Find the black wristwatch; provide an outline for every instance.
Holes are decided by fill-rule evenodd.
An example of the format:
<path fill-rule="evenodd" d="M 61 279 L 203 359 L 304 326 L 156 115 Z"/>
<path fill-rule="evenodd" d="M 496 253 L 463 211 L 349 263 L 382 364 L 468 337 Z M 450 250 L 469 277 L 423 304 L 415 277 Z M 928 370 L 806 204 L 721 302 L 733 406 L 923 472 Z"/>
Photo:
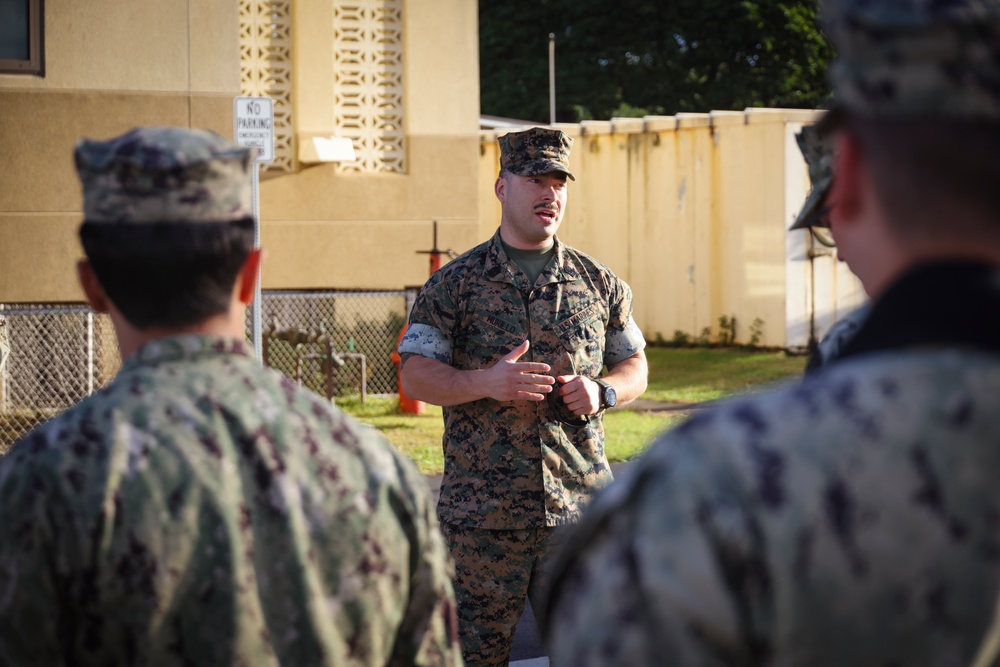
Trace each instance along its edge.
<path fill-rule="evenodd" d="M 597 378 L 595 381 L 600 387 L 600 408 L 602 410 L 615 407 L 617 404 L 617 397 L 616 390 L 610 384 L 605 381 Z"/>

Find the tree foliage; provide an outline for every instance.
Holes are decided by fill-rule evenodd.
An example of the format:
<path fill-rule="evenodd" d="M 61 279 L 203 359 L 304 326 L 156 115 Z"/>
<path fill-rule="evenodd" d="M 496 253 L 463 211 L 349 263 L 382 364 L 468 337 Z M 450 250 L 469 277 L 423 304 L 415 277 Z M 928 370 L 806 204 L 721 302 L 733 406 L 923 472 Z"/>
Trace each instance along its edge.
<path fill-rule="evenodd" d="M 762 107 L 815 108 L 830 95 L 825 72 L 832 53 L 816 22 L 816 0 L 615 0 L 536 0 L 530 4 L 479 0 L 481 96 L 481 113 L 540 121 L 548 120 L 548 34 L 555 33 L 556 49 L 557 120 L 564 123 L 588 119 Z"/>

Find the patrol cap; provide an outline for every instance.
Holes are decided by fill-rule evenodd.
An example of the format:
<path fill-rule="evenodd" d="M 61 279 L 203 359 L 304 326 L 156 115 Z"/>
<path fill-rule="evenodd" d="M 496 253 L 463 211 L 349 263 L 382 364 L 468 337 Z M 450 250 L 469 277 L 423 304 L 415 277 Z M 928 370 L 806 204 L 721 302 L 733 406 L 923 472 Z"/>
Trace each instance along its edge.
<path fill-rule="evenodd" d="M 818 226 L 828 226 L 822 221 L 827 208 L 823 205 L 833 180 L 833 150 L 830 135 L 821 131 L 815 124 L 803 128 L 796 138 L 800 150 L 807 164 L 811 185 L 811 189 L 804 204 L 790 230 L 800 229 Z"/>
<path fill-rule="evenodd" d="M 845 111 L 868 117 L 904 118 L 909 117 L 961 119 L 1000 122 L 1000 0 L 822 0 L 821 18 L 825 31 L 835 48 L 838 57 L 830 66 L 830 76 L 838 107 L 821 122 L 824 130 L 837 126 Z"/>
<path fill-rule="evenodd" d="M 253 157 L 251 148 L 240 147 L 209 131 L 174 127 L 141 127 L 109 140 L 81 139 L 74 151 L 75 165 L 82 185 L 84 218 L 88 223 L 121 222 L 135 223 L 180 222 L 189 223 L 234 221 L 253 217 L 251 162 Z"/>
<path fill-rule="evenodd" d="M 525 131 L 508 133 L 497 140 L 500 146 L 500 165 L 501 171 L 505 169 L 517 175 L 528 176 L 539 175 L 555 172 L 565 173 L 572 181 L 576 179 L 567 167 L 573 140 L 560 130 L 535 127 Z"/>

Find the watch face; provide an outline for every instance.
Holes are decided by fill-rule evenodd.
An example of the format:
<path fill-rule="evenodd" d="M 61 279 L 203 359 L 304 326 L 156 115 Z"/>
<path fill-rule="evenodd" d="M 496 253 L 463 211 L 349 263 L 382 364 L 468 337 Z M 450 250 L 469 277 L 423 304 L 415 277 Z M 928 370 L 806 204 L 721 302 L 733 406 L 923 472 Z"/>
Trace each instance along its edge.
<path fill-rule="evenodd" d="M 606 386 L 604 389 L 604 401 L 605 405 L 609 408 L 613 408 L 617 403 L 617 397 L 616 392 L 614 388 L 610 386 Z"/>

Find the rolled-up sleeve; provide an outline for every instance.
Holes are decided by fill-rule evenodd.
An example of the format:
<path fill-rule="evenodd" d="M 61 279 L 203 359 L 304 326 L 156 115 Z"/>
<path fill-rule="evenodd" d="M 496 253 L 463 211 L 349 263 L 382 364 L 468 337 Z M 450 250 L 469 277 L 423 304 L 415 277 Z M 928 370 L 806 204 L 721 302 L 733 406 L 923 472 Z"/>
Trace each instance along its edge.
<path fill-rule="evenodd" d="M 633 317 L 633 298 L 631 289 L 628 284 L 618 278 L 616 283 L 611 291 L 609 302 L 610 311 L 608 325 L 606 329 L 604 361 L 606 365 L 611 366 L 632 356 L 644 349 L 646 344 L 644 337 Z"/>
<path fill-rule="evenodd" d="M 440 330 L 432 326 L 424 324 L 410 324 L 400 343 L 398 350 L 400 355 L 409 354 L 415 354 L 437 360 L 447 364 L 451 364 L 452 356 L 452 347 L 451 343 Z"/>
<path fill-rule="evenodd" d="M 646 344 L 643 334 L 630 315 L 625 328 L 619 331 L 609 327 L 605 339 L 605 363 L 610 366 L 631 357 L 645 348 Z"/>
<path fill-rule="evenodd" d="M 410 313 L 407 330 L 400 342 L 398 349 L 399 355 L 415 354 L 433 359 L 448 364 L 452 363 L 452 344 L 457 316 L 457 300 L 453 292 L 451 281 L 443 279 L 443 271 L 437 271 L 428 281 L 420 291 Z"/>

